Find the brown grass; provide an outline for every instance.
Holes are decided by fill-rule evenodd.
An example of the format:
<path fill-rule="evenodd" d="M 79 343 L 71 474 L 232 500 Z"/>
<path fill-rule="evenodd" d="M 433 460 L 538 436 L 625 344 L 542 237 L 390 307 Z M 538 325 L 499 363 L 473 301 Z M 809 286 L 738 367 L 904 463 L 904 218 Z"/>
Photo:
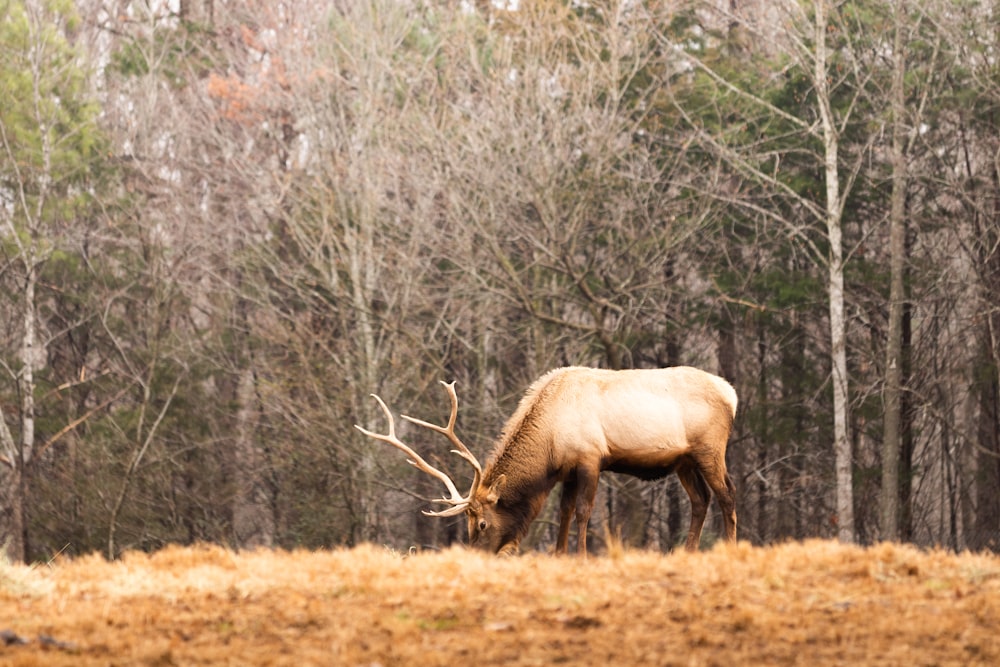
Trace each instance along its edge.
<path fill-rule="evenodd" d="M 889 544 L 862 549 L 819 540 L 765 548 L 722 545 L 701 554 L 626 552 L 588 559 L 534 555 L 501 560 L 459 549 L 404 556 L 374 546 L 327 552 L 258 552 L 237 554 L 217 547 L 169 548 L 153 555 L 129 554 L 120 562 L 109 563 L 96 556 L 32 567 L 0 566 L 0 627 L 30 642 L 0 648 L 0 663 L 7 665 L 502 665 L 776 665 L 949 665 L 1000 664 L 1000 557 L 930 551 Z"/>

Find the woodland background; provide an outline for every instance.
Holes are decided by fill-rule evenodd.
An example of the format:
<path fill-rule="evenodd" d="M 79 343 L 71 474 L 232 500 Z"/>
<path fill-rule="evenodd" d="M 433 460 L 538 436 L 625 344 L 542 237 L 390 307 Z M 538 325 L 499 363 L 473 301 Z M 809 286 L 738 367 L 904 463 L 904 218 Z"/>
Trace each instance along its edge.
<path fill-rule="evenodd" d="M 396 548 L 443 545 L 465 538 L 462 520 L 429 519 L 418 512 L 441 491 L 390 448 L 362 437 L 351 425 L 385 429 L 371 391 L 399 412 L 442 421 L 449 407 L 437 380 L 458 380 L 460 435 L 482 459 L 528 383 L 551 366 L 581 364 L 615 368 L 694 364 L 732 380 L 742 401 L 728 456 L 738 493 L 741 538 L 758 544 L 815 536 L 864 543 L 893 539 L 957 549 L 1000 548 L 1000 6 L 993 1 L 525 0 L 515 3 L 456 0 L 149 0 L 0 0 L 0 532 L 10 559 L 21 560 L 209 541 L 231 546 L 321 547 L 376 542 Z M 676 481 L 646 483 L 605 474 L 593 535 L 666 551 L 684 538 L 687 502 Z M 402 436 L 461 479 L 466 474 L 441 437 L 400 426 Z M 534 525 L 528 547 L 545 548 L 555 536 L 550 520 Z"/>

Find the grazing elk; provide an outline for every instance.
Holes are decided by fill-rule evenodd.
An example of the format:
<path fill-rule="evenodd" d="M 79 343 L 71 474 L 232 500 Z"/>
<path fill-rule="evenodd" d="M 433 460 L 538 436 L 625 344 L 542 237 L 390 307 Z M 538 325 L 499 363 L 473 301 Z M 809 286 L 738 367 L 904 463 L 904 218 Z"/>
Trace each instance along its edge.
<path fill-rule="evenodd" d="M 435 517 L 467 513 L 470 545 L 497 553 L 514 554 L 555 483 L 563 482 L 556 552 L 566 552 L 572 513 L 576 516 L 579 552 L 585 555 L 587 530 L 601 470 L 625 473 L 650 481 L 675 472 L 690 498 L 692 516 L 685 548 L 697 551 L 712 491 L 721 507 L 727 541 L 736 540 L 735 489 L 725 465 L 726 448 L 737 406 L 737 396 L 731 385 L 721 378 L 691 367 L 616 371 L 579 367 L 552 369 L 531 385 L 505 426 L 485 469 L 454 433 L 459 402 L 453 384 L 444 384 L 451 398 L 451 415 L 444 427 L 403 415 L 404 419 L 442 434 L 457 448 L 453 450 L 474 468 L 474 479 L 468 495 L 461 495 L 450 477 L 428 463 L 396 436 L 392 414 L 379 396 L 372 394 L 390 421 L 388 435 L 375 433 L 356 426 L 364 434 L 393 445 L 407 454 L 410 463 L 441 480 L 451 496 L 437 501 L 451 506 L 445 510 L 424 513 Z"/>

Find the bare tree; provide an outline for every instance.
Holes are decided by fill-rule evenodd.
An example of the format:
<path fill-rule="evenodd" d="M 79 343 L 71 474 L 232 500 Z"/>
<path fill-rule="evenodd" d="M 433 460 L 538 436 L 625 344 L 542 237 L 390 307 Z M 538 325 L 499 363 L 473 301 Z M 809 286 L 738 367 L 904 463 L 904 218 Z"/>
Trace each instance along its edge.
<path fill-rule="evenodd" d="M 819 146 L 815 153 L 805 153 L 823 179 L 822 196 L 809 196 L 789 186 L 781 170 L 781 154 L 759 154 L 753 144 L 741 145 L 724 135 L 702 130 L 700 121 L 683 107 L 684 99 L 677 100 L 683 116 L 691 123 L 708 150 L 722 158 L 736 172 L 775 196 L 788 199 L 788 208 L 761 209 L 755 200 L 735 197 L 723 190 L 726 201 L 743 206 L 783 226 L 791 237 L 802 243 L 815 262 L 827 270 L 830 376 L 833 404 L 833 449 L 835 457 L 837 532 L 840 540 L 855 541 L 852 445 L 848 427 L 850 400 L 847 355 L 848 325 L 844 276 L 846 259 L 843 236 L 845 207 L 866 158 L 864 149 L 843 155 L 842 139 L 852 124 L 858 122 L 857 108 L 864 96 L 870 72 L 852 49 L 850 37 L 852 27 L 838 14 L 831 15 L 832 5 L 825 0 L 806 3 L 784 2 L 752 18 L 733 17 L 763 44 L 774 46 L 809 83 L 808 97 L 796 113 L 778 107 L 761 95 L 725 78 L 696 53 L 688 54 L 690 66 L 749 109 L 772 115 L 796 134 Z M 841 41 L 837 47 L 833 43 L 833 35 Z M 774 13 L 781 17 L 777 22 L 771 20 Z M 814 234 L 821 231 L 821 243 Z"/>

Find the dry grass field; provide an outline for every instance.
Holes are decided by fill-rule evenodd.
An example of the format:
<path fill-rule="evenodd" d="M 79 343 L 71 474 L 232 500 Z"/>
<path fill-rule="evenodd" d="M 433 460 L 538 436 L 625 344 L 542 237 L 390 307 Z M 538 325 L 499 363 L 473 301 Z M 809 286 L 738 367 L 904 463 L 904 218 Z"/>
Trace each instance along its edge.
<path fill-rule="evenodd" d="M 1000 664 L 1000 557 L 921 550 L 885 544 L 865 549 L 820 540 L 765 548 L 721 545 L 702 554 L 626 552 L 583 559 L 533 554 L 503 560 L 459 549 L 403 556 L 375 546 L 323 552 L 232 552 L 217 547 L 169 548 L 152 555 L 135 553 L 111 564 L 96 556 L 32 567 L 0 566 L 0 665 L 33 665 L 508 665 L 993 665 Z"/>

